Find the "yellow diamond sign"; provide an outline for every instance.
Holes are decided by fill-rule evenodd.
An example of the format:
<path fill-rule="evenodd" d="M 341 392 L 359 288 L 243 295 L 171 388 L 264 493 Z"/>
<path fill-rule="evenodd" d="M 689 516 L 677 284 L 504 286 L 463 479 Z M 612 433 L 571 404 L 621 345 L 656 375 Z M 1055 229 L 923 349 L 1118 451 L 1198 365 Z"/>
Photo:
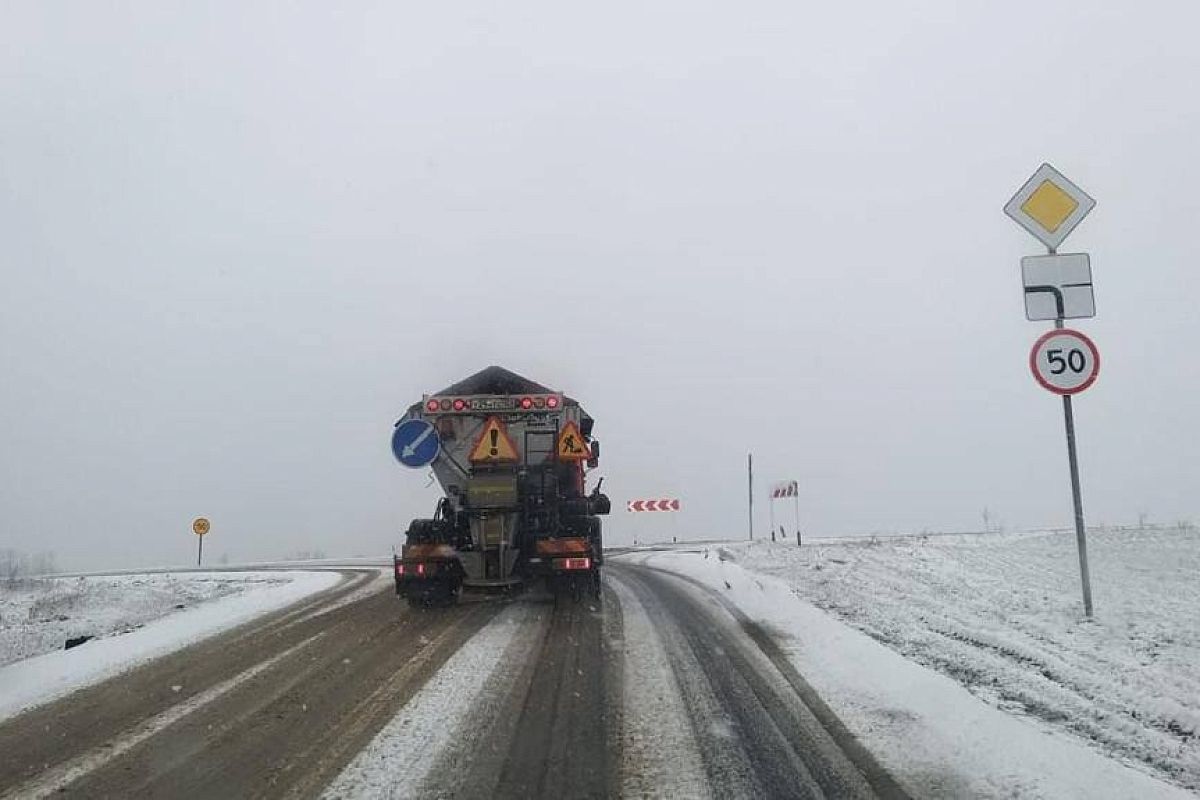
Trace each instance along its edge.
<path fill-rule="evenodd" d="M 1079 205 L 1077 201 L 1051 181 L 1045 180 L 1021 206 L 1021 210 L 1036 221 L 1049 232 L 1054 233 Z"/>
<path fill-rule="evenodd" d="M 1053 251 L 1090 211 L 1096 205 L 1094 200 L 1049 164 L 1043 164 L 1016 194 L 1005 207 L 1005 212 Z"/>

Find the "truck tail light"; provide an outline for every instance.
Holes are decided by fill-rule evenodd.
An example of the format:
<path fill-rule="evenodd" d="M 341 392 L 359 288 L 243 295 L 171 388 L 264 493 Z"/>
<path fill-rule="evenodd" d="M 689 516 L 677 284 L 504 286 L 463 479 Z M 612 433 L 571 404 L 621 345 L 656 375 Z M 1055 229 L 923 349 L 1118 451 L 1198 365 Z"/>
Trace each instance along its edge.
<path fill-rule="evenodd" d="M 432 412 L 437 412 L 439 409 L 439 402 L 435 399 L 430 399 L 426 404 L 427 411 Z"/>
<path fill-rule="evenodd" d="M 565 558 L 554 559 L 553 565 L 557 569 L 569 571 L 580 570 L 587 570 L 591 568 L 591 561 L 590 557 L 571 557 Z"/>
<path fill-rule="evenodd" d="M 395 571 L 397 576 L 403 577 L 405 573 L 405 565 L 398 562 L 395 567 Z"/>
<path fill-rule="evenodd" d="M 453 409 L 456 411 L 462 411 L 465 409 L 466 405 L 465 401 L 460 398 L 453 401 Z"/>
<path fill-rule="evenodd" d="M 559 400 L 556 396 L 551 396 L 546 399 L 546 404 L 547 408 L 554 409 L 559 406 Z"/>
<path fill-rule="evenodd" d="M 418 563 L 416 566 L 416 571 L 418 576 L 425 576 L 425 563 Z"/>
<path fill-rule="evenodd" d="M 524 410 L 530 410 L 533 406 L 533 399 L 529 397 L 523 397 L 520 402 L 520 407 Z"/>
<path fill-rule="evenodd" d="M 440 402 L 440 409 L 443 411 L 449 411 L 451 408 L 451 401 L 448 399 L 442 399 Z"/>

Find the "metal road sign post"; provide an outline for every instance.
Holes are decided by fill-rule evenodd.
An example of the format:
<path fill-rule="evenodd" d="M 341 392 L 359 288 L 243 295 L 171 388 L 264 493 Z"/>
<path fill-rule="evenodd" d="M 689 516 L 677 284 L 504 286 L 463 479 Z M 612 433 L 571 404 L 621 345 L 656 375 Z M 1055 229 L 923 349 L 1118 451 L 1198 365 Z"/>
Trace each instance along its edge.
<path fill-rule="evenodd" d="M 191 528 L 198 538 L 198 553 L 197 566 L 201 566 L 202 560 L 202 548 L 204 536 L 209 532 L 211 526 L 209 520 L 203 517 L 199 517 L 194 520 Z"/>
<path fill-rule="evenodd" d="M 752 458 L 752 454 L 748 454 L 747 460 L 748 478 L 748 520 L 749 540 L 753 541 L 753 481 Z"/>
<path fill-rule="evenodd" d="M 1062 397 L 1074 515 L 1085 615 L 1092 619 L 1093 609 L 1084 517 L 1078 466 L 1072 395 L 1088 388 L 1097 379 L 1100 355 L 1093 342 L 1082 333 L 1064 328 L 1064 319 L 1095 317 L 1095 308 L 1089 254 L 1057 254 L 1057 248 L 1095 205 L 1095 200 L 1050 165 L 1044 162 L 1005 206 L 1004 212 L 1046 246 L 1048 255 L 1022 258 L 1022 272 L 1027 320 L 1053 320 L 1056 328 L 1036 340 L 1030 355 L 1030 368 L 1039 384 Z"/>

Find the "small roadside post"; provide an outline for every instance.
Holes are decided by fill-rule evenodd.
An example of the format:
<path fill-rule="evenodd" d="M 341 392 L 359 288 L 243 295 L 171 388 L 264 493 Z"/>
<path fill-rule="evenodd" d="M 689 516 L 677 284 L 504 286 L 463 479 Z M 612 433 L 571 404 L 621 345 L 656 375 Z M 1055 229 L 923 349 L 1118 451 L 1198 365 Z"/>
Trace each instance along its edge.
<path fill-rule="evenodd" d="M 203 539 L 210 529 L 210 523 L 208 519 L 203 517 L 199 517 L 194 520 L 192 524 L 193 533 L 198 536 L 198 553 L 197 566 L 201 566 L 202 562 L 202 553 Z"/>
<path fill-rule="evenodd" d="M 748 488 L 748 524 L 749 540 L 753 541 L 753 480 L 752 453 L 748 453 L 747 460 Z"/>
<path fill-rule="evenodd" d="M 1084 253 L 1058 254 L 1057 248 L 1096 204 L 1095 200 L 1048 163 L 1043 163 L 1004 207 L 1004 212 L 1048 248 L 1045 256 L 1025 256 L 1021 262 L 1026 314 L 1029 321 L 1054 321 L 1054 328 L 1036 340 L 1029 356 L 1030 369 L 1039 385 L 1062 398 L 1077 543 L 1085 616 L 1093 618 L 1093 609 L 1084 518 L 1078 466 L 1072 396 L 1089 388 L 1098 376 L 1100 361 L 1099 352 L 1092 340 L 1082 333 L 1063 327 L 1066 319 L 1091 318 L 1096 315 L 1089 254 Z"/>

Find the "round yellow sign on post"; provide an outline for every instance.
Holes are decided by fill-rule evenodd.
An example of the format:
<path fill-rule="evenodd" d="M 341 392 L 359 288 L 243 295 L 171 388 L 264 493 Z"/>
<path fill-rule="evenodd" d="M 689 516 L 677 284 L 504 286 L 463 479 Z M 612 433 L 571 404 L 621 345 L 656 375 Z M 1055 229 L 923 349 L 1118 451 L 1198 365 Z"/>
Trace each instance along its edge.
<path fill-rule="evenodd" d="M 194 533 L 199 536 L 203 536 L 209 532 L 210 528 L 210 523 L 208 519 L 202 517 L 194 520 L 192 527 Z"/>

